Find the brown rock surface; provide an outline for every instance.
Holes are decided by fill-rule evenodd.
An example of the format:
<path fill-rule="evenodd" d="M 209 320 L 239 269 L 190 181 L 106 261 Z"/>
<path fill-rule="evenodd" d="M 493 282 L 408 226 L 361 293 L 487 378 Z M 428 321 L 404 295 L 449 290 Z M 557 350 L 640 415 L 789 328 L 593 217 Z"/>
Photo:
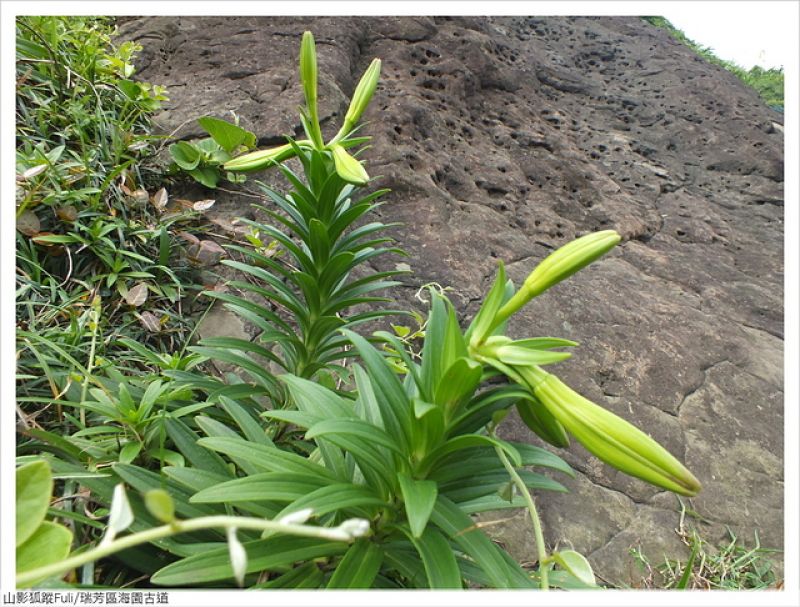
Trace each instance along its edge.
<path fill-rule="evenodd" d="M 144 44 L 139 76 L 168 87 L 171 100 L 158 119 L 167 134 L 189 120 L 177 135 L 184 139 L 203 135 L 192 119 L 208 113 L 225 118 L 233 109 L 266 147 L 300 131 L 296 108 L 302 101 L 295 63 L 301 31 L 313 29 L 319 54 L 321 114 L 324 134 L 334 134 L 356 81 L 373 57 L 383 59 L 382 82 L 365 117 L 374 142 L 366 168 L 392 190 L 382 219 L 407 224 L 393 234 L 409 254 L 414 275 L 394 294 L 409 306 L 420 306 L 412 295 L 420 285 L 432 281 L 454 287 L 453 300 L 466 317 L 474 313 L 501 259 L 517 285 L 550 250 L 587 231 L 616 228 L 625 240 L 613 253 L 533 302 L 512 324 L 515 336 L 555 335 L 582 342 L 571 360 L 553 369 L 573 387 L 651 433 L 691 468 L 705 487 L 690 505 L 711 523 L 704 528 L 713 540 L 728 526 L 750 542 L 756 529 L 764 546 L 783 547 L 783 119 L 731 74 L 708 63 L 658 29 L 636 18 L 394 18 L 148 17 L 125 22 L 121 34 Z M 589 556 L 602 579 L 635 584 L 638 575 L 627 549 L 641 545 L 652 560 L 687 554 L 675 535 L 679 511 L 675 497 L 611 470 L 575 444 L 564 456 L 580 473 L 566 495 L 539 495 L 549 542 L 567 542 Z M 213 214 L 231 219 L 249 206 L 251 200 L 219 191 Z M 516 418 L 505 423 L 506 436 L 537 443 L 537 439 Z"/>

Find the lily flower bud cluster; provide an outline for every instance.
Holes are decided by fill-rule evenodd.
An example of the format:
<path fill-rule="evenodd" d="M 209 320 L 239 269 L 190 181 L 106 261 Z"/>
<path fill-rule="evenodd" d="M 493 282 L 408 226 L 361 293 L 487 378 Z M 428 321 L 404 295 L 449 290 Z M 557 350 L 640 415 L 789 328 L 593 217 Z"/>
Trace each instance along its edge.
<path fill-rule="evenodd" d="M 323 138 L 319 122 L 318 99 L 318 69 L 314 38 L 311 32 L 306 31 L 303 36 L 300 55 L 300 74 L 306 105 L 301 111 L 301 119 L 307 138 L 277 147 L 253 152 L 235 158 L 225 164 L 223 169 L 236 172 L 249 172 L 261 170 L 290 159 L 304 150 L 314 150 L 325 153 L 333 161 L 336 172 L 344 181 L 357 185 L 363 185 L 368 182 L 369 176 L 360 161 L 348 152 L 347 148 L 358 143 L 350 138 L 376 90 L 380 75 L 381 63 L 379 59 L 374 59 L 358 83 L 342 125 L 338 133 L 326 144 Z"/>
<path fill-rule="evenodd" d="M 504 285 L 505 273 L 501 266 L 497 281 L 478 314 L 471 330 L 469 351 L 472 358 L 499 371 L 524 389 L 529 394 L 515 403 L 520 417 L 529 428 L 546 441 L 559 448 L 568 447 L 570 435 L 599 459 L 627 474 L 682 495 L 693 496 L 701 490 L 701 484 L 690 471 L 656 441 L 630 423 L 587 399 L 570 388 L 554 375 L 543 370 L 540 366 L 554 363 L 569 357 L 569 353 L 553 351 L 554 347 L 575 346 L 575 342 L 553 338 L 537 338 L 514 341 L 500 333 L 505 322 L 532 299 L 604 255 L 620 242 L 620 235 L 611 229 L 586 235 L 554 251 L 533 270 L 515 294 L 510 283 Z"/>

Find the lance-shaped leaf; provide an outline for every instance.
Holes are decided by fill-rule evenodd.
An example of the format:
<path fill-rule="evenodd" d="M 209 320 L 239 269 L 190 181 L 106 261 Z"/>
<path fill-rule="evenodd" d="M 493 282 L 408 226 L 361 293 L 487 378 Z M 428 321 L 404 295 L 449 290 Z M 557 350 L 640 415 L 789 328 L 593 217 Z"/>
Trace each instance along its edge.
<path fill-rule="evenodd" d="M 331 148 L 334 161 L 335 170 L 340 177 L 347 182 L 359 185 L 363 185 L 368 182 L 369 176 L 359 161 L 348 153 L 341 145 L 335 145 Z"/>
<path fill-rule="evenodd" d="M 520 417 L 526 425 L 530 429 L 544 440 L 553 445 L 560 448 L 567 448 L 569 445 L 569 438 L 560 422 L 547 410 L 535 396 L 531 395 L 530 398 L 521 399 L 515 404 Z"/>
<path fill-rule="evenodd" d="M 438 495 L 437 485 L 434 481 L 414 479 L 402 473 L 397 475 L 409 524 L 413 537 L 419 538 L 425 530 Z"/>

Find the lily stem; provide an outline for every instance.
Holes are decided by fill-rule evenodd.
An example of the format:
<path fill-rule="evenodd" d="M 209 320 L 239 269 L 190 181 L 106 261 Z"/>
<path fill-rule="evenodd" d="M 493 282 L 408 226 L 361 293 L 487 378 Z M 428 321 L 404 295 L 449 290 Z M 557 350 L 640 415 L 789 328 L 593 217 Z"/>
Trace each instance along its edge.
<path fill-rule="evenodd" d="M 503 464 L 526 503 L 533 526 L 538 555 L 540 582 L 540 588 L 545 591 L 549 589 L 549 581 L 548 574 L 550 566 L 546 546 L 543 535 L 542 526 L 535 503 L 531 494 L 524 482 L 511 463 L 503 450 L 499 447 L 495 447 L 495 451 Z M 489 433 L 494 436 L 493 428 Z"/>

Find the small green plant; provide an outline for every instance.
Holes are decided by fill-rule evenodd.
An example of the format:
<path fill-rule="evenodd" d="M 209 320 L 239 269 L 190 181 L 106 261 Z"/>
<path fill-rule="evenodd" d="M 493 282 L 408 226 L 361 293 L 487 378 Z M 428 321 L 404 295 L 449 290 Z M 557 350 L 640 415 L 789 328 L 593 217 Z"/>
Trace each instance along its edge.
<path fill-rule="evenodd" d="M 234 124 L 211 116 L 206 116 L 197 120 L 200 125 L 210 136 L 196 142 L 180 141 L 171 145 L 169 149 L 175 166 L 187 172 L 196 181 L 209 188 L 216 188 L 223 174 L 221 168 L 236 155 L 254 146 L 256 142 L 255 135 L 238 125 L 238 116 Z M 227 170 L 224 174 L 227 180 L 234 183 L 242 183 L 246 176 Z"/>

